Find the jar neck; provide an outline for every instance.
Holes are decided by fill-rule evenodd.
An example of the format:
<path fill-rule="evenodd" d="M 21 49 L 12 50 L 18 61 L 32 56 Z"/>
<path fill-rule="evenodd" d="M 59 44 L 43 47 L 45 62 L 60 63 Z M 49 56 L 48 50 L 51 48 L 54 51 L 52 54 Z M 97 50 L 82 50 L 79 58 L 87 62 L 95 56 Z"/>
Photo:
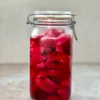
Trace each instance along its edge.
<path fill-rule="evenodd" d="M 35 11 L 34 13 L 29 15 L 27 19 L 27 23 L 29 24 L 36 25 L 43 25 L 58 26 L 62 26 L 71 25 L 73 23 L 74 19 L 74 17 L 75 15 L 70 12 L 62 11 Z M 30 21 L 30 19 L 28 18 L 32 17 L 32 21 Z"/>

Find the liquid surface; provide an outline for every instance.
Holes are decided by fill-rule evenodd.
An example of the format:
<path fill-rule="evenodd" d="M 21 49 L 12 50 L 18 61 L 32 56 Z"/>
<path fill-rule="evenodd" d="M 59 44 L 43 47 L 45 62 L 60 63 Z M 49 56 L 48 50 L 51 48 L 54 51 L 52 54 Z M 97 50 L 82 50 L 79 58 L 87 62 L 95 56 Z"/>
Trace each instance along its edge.
<path fill-rule="evenodd" d="M 63 32 L 65 31 L 61 30 L 53 29 L 48 29 L 46 32 L 42 33 L 37 36 L 33 38 L 30 38 L 30 93 L 32 98 L 36 100 L 68 100 L 70 96 L 71 88 L 71 54 L 72 40 L 72 36 L 69 34 Z"/>

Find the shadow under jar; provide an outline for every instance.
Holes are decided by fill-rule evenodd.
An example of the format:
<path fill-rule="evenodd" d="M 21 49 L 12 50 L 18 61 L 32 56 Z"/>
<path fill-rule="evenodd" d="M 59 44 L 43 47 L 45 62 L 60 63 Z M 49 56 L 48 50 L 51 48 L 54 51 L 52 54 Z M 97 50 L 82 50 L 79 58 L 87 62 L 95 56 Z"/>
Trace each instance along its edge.
<path fill-rule="evenodd" d="M 32 99 L 39 100 L 69 100 L 71 93 L 71 69 L 72 51 L 72 37 L 74 30 L 74 26 L 75 22 L 74 19 L 74 15 L 70 12 L 60 11 L 62 12 L 56 11 L 35 11 L 34 13 L 29 15 L 27 20 L 27 24 L 32 24 L 34 28 L 30 37 L 30 94 Z M 31 22 L 29 19 L 31 16 L 33 19 Z"/>

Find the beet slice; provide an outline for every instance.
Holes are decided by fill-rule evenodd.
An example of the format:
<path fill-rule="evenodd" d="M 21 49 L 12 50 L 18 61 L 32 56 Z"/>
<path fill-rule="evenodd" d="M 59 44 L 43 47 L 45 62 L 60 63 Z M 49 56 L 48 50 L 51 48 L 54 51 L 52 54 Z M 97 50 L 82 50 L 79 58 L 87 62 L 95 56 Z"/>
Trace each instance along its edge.
<path fill-rule="evenodd" d="M 45 63 L 44 62 L 40 62 L 42 63 L 37 64 L 37 68 L 39 69 L 42 69 L 46 67 Z"/>
<path fill-rule="evenodd" d="M 49 93 L 45 93 L 47 92 L 40 90 L 42 89 L 37 88 L 37 91 L 33 94 L 34 98 L 32 100 L 34 99 L 39 100 L 47 100 L 48 94 Z"/>
<path fill-rule="evenodd" d="M 49 100 L 60 100 L 60 98 L 58 96 L 54 95 L 50 96 L 46 99 Z"/>
<path fill-rule="evenodd" d="M 59 55 L 52 56 L 48 58 L 48 62 L 56 61 L 60 61 L 60 62 L 64 61 L 65 62 L 69 62 L 70 60 L 70 56 L 69 55 L 61 54 L 57 54 Z"/>
<path fill-rule="evenodd" d="M 54 79 L 60 83 L 58 84 L 62 84 L 59 82 L 61 82 L 68 79 L 69 77 L 70 79 L 70 75 L 65 73 L 62 71 L 61 72 L 57 77 L 56 75 Z"/>
<path fill-rule="evenodd" d="M 62 46 L 63 45 L 56 45 L 56 51 L 59 53 L 64 53 Z"/>
<path fill-rule="evenodd" d="M 65 53 L 70 55 L 71 53 L 71 51 L 72 47 L 71 49 L 72 45 L 72 38 L 70 34 L 61 34 L 58 38 L 56 42 L 56 48 L 57 52 L 61 53 Z"/>
<path fill-rule="evenodd" d="M 42 50 L 39 46 L 37 46 L 33 48 L 34 50 L 32 52 L 30 61 L 30 65 L 35 64 L 33 63 L 37 64 L 41 62 L 45 57 L 44 58 L 41 54 Z"/>
<path fill-rule="evenodd" d="M 33 80 L 31 81 L 35 81 L 33 79 L 36 77 L 39 71 L 37 70 L 35 64 L 34 66 L 30 66 L 30 75 L 32 76 L 29 78 Z"/>
<path fill-rule="evenodd" d="M 40 45 L 45 46 L 51 47 L 54 48 L 56 47 L 56 38 L 51 38 L 46 36 L 42 38 L 41 39 Z"/>
<path fill-rule="evenodd" d="M 33 48 L 30 48 L 30 60 L 32 58 L 34 50 Z"/>
<path fill-rule="evenodd" d="M 64 30 L 58 29 L 60 30 L 54 29 L 50 29 L 46 31 L 45 34 L 46 36 L 51 37 L 57 37 L 64 32 L 62 31 Z"/>
<path fill-rule="evenodd" d="M 67 80 L 64 80 L 60 82 L 60 86 L 62 87 L 66 87 L 70 86 L 71 82 L 70 76 Z"/>
<path fill-rule="evenodd" d="M 57 91 L 59 96 L 60 96 L 61 100 L 68 100 L 69 98 L 69 94 L 67 90 L 68 89 L 60 89 Z"/>
<path fill-rule="evenodd" d="M 33 94 L 37 91 L 37 87 L 35 85 L 31 85 L 30 91 L 32 95 Z"/>
<path fill-rule="evenodd" d="M 52 50 L 54 49 L 47 46 L 45 46 L 43 51 L 42 54 L 44 56 L 48 55 L 50 53 L 55 50 Z"/>
<path fill-rule="evenodd" d="M 69 34 L 61 34 L 57 39 L 57 41 L 56 41 L 58 45 L 61 45 L 67 41 L 70 42 L 71 38 L 71 35 Z"/>
<path fill-rule="evenodd" d="M 54 69 L 55 71 L 55 73 L 59 74 L 57 75 L 62 75 L 62 74 L 70 72 L 70 70 L 69 66 L 68 66 L 65 64 L 57 64 L 51 63 L 47 63 L 47 68 L 50 69 Z"/>
<path fill-rule="evenodd" d="M 35 46 L 39 46 L 40 44 L 40 39 L 32 38 L 30 40 L 30 48 L 34 48 Z"/>
<path fill-rule="evenodd" d="M 37 77 L 35 80 L 35 83 L 37 87 L 44 91 L 48 93 L 52 93 L 56 91 L 58 88 L 59 90 L 59 85 L 58 85 L 49 79 L 47 78 L 41 78 Z"/>
<path fill-rule="evenodd" d="M 48 70 L 44 71 L 40 71 L 37 76 L 38 77 L 44 77 L 53 76 L 51 77 L 55 76 L 58 76 L 60 72 L 59 72 L 56 70 Z"/>

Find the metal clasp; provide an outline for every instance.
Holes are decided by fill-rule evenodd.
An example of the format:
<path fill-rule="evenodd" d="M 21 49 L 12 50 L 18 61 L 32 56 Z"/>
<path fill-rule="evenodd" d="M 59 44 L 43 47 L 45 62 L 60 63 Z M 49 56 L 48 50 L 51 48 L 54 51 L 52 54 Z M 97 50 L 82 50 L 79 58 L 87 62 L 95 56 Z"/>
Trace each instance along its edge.
<path fill-rule="evenodd" d="M 29 16 L 27 18 L 27 22 L 25 23 L 30 24 L 31 24 L 31 25 L 35 23 L 31 22 L 29 18 L 35 14 L 29 14 Z"/>
<path fill-rule="evenodd" d="M 73 34 L 76 40 L 78 40 L 76 33 L 75 27 L 76 21 L 73 21 L 72 23 L 72 27 L 71 25 L 73 32 Z"/>
<path fill-rule="evenodd" d="M 74 16 L 78 16 L 76 14 L 72 14 L 72 27 L 71 25 L 73 32 L 73 34 L 76 40 L 78 41 L 78 39 L 76 33 L 75 27 L 76 21 L 74 21 Z"/>

